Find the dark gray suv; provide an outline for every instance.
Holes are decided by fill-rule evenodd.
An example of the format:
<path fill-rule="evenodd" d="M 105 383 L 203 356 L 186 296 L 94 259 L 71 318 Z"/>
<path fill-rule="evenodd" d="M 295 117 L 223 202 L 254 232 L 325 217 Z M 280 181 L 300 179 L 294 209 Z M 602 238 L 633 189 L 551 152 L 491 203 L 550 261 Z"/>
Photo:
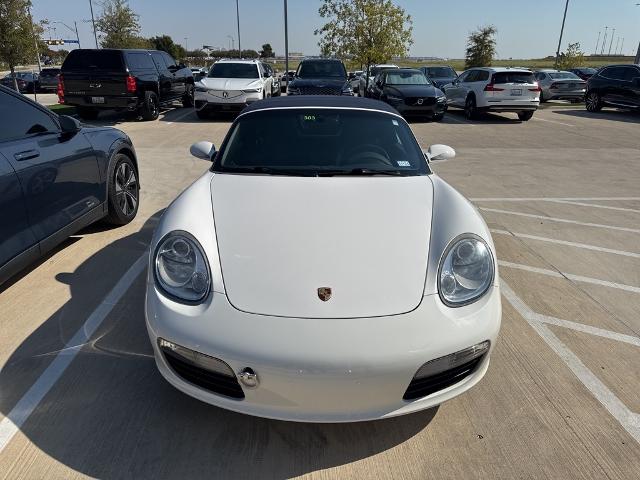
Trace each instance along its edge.
<path fill-rule="evenodd" d="M 323 58 L 312 58 L 308 59 L 304 59 L 299 65 L 293 80 L 288 86 L 287 95 L 346 95 L 353 96 L 353 91 L 348 80 L 347 72 L 343 62 L 337 59 Z"/>
<path fill-rule="evenodd" d="M 602 68 L 587 81 L 585 99 L 586 109 L 591 112 L 598 112 L 603 106 L 607 106 L 636 109 L 640 109 L 640 65 L 626 65 L 612 65 Z"/>

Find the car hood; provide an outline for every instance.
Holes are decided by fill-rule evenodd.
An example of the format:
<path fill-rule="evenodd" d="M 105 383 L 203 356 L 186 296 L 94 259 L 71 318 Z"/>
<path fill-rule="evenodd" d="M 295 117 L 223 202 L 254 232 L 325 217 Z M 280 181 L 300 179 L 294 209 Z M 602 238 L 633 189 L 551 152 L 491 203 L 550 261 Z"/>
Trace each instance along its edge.
<path fill-rule="evenodd" d="M 410 97 L 435 97 L 439 91 L 434 86 L 430 85 L 389 85 L 384 88 L 388 93 Z"/>
<path fill-rule="evenodd" d="M 260 80 L 258 79 L 225 78 L 210 78 L 206 77 L 199 80 L 199 82 L 205 85 L 207 89 L 218 90 L 225 90 L 229 91 L 236 90 L 242 90 L 248 88 L 256 88 L 261 86 Z"/>
<path fill-rule="evenodd" d="M 347 79 L 323 78 L 318 78 L 308 79 L 300 78 L 296 78 L 289 84 L 297 88 L 302 87 L 312 87 L 321 88 L 332 87 L 339 88 L 347 83 Z"/>
<path fill-rule="evenodd" d="M 211 182 L 214 221 L 224 287 L 229 301 L 235 308 L 249 313 L 300 318 L 346 318 L 393 315 L 411 311 L 419 305 L 423 295 L 428 258 L 434 186 L 428 176 L 402 177 L 303 177 L 215 174 Z M 331 288 L 331 298 L 325 301 L 320 300 L 318 288 Z"/>

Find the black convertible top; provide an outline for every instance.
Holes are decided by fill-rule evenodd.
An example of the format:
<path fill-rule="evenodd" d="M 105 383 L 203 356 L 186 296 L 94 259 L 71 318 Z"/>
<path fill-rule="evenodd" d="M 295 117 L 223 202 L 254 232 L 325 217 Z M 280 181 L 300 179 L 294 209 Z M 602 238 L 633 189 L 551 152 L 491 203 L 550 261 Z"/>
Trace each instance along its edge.
<path fill-rule="evenodd" d="M 242 115 L 262 110 L 284 108 L 311 108 L 315 107 L 328 108 L 343 108 L 362 109 L 376 111 L 380 111 L 396 115 L 399 115 L 395 109 L 386 103 L 376 100 L 366 98 L 347 96 L 298 95 L 293 96 L 273 97 L 256 102 L 248 106 L 242 111 Z"/>

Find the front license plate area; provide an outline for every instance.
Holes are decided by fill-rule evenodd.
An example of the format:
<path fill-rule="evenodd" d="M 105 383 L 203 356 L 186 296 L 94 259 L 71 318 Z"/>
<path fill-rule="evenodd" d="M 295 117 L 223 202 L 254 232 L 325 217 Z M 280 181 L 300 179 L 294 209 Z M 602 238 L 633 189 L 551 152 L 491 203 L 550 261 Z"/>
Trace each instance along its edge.
<path fill-rule="evenodd" d="M 514 96 L 521 96 L 522 94 L 522 89 L 512 89 L 511 91 L 511 95 Z"/>
<path fill-rule="evenodd" d="M 104 104 L 105 102 L 105 98 L 103 97 L 91 97 L 91 102 L 94 104 Z"/>

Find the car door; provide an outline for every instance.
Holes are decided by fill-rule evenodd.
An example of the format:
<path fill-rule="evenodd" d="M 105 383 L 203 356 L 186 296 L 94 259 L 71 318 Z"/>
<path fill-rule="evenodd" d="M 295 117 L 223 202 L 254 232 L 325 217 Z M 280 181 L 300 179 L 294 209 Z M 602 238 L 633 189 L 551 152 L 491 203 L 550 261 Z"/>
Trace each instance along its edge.
<path fill-rule="evenodd" d="M 2 152 L 11 165 L 20 182 L 31 227 L 37 240 L 42 241 L 60 232 L 77 220 L 96 209 L 106 200 L 106 189 L 100 175 L 98 163 L 92 146 L 82 133 L 62 133 L 56 116 L 34 103 L 23 98 L 0 92 L 3 97 L 0 102 L 0 118 L 2 122 Z"/>
<path fill-rule="evenodd" d="M 467 94 L 463 92 L 468 79 L 473 70 L 469 70 L 464 72 L 452 83 L 450 87 L 447 87 L 446 92 L 447 100 L 449 104 L 459 107 L 464 107 L 464 102 Z"/>
<path fill-rule="evenodd" d="M 621 87 L 621 95 L 622 97 L 621 102 L 628 106 L 639 107 L 640 105 L 640 69 L 630 66 L 623 67 L 625 75 L 623 83 Z"/>
<path fill-rule="evenodd" d="M 604 101 L 616 104 L 623 102 L 622 99 L 622 85 L 625 74 L 624 67 L 613 66 L 615 67 L 608 67 L 603 70 L 600 75 L 602 78 L 600 91 L 601 97 Z"/>
<path fill-rule="evenodd" d="M 158 71 L 159 79 L 159 92 L 161 101 L 172 98 L 173 94 L 173 74 L 169 71 L 166 63 L 163 57 L 162 52 L 158 51 L 151 51 L 150 53 Z"/>
<path fill-rule="evenodd" d="M 18 269 L 9 267 L 9 262 L 30 249 L 36 249 L 33 256 L 37 256 L 37 240 L 30 227 L 29 220 L 21 186 L 17 175 L 7 158 L 3 155 L 6 129 L 0 130 L 0 282 L 4 281 Z M 4 120 L 0 118 L 0 125 L 4 124 Z"/>
<path fill-rule="evenodd" d="M 170 73 L 171 83 L 171 92 L 173 97 L 180 97 L 184 95 L 186 88 L 186 78 L 181 70 L 179 65 L 169 54 L 165 52 L 161 52 L 167 68 Z"/>

